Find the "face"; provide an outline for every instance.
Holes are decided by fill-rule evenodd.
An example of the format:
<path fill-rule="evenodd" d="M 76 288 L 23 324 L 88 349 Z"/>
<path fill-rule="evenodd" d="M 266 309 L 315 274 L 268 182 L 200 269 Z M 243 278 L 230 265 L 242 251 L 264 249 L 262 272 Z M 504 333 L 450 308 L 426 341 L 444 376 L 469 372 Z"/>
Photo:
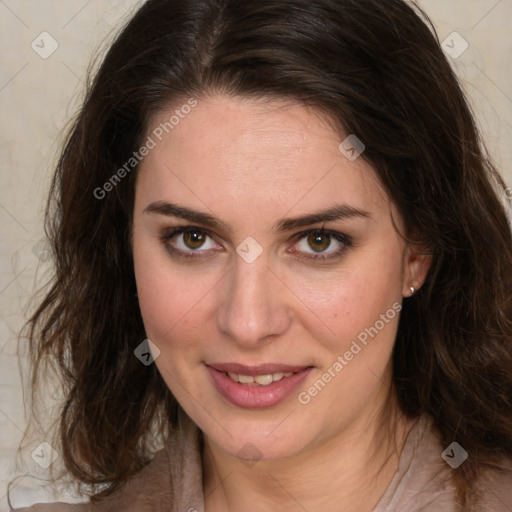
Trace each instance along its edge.
<path fill-rule="evenodd" d="M 184 409 L 214 445 L 232 455 L 243 454 L 248 445 L 260 457 L 267 460 L 293 456 L 329 442 L 370 420 L 384 405 L 391 380 L 391 358 L 403 296 L 409 295 L 409 286 L 420 287 L 427 269 L 426 262 L 403 241 L 394 226 L 402 227 L 401 218 L 377 180 L 374 170 L 363 158 L 349 159 L 338 149 L 344 138 L 322 112 L 291 102 L 235 98 L 218 95 L 201 98 L 191 110 L 177 104 L 153 117 L 147 132 L 155 144 L 139 166 L 134 207 L 133 248 L 139 302 L 148 338 L 161 350 L 155 362 L 163 378 Z M 161 129 L 177 109 L 186 112 L 167 134 Z"/>

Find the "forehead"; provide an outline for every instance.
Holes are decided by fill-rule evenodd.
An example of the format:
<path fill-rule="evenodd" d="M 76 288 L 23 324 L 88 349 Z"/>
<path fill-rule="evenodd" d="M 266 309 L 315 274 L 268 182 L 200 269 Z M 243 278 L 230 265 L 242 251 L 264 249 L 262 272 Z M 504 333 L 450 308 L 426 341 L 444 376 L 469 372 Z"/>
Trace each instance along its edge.
<path fill-rule="evenodd" d="M 201 97 L 192 109 L 181 109 L 187 101 L 177 102 L 154 115 L 148 124 L 147 135 L 154 140 L 155 146 L 143 160 L 139 169 L 138 184 L 139 192 L 148 196 L 148 200 L 186 200 L 192 208 L 215 205 L 215 210 L 223 209 L 227 214 L 230 206 L 241 208 L 245 211 L 276 213 L 308 210 L 329 204 L 343 202 L 362 209 L 388 209 L 389 201 L 378 181 L 373 167 L 361 157 L 351 162 L 339 149 L 340 143 L 348 136 L 336 129 L 334 121 L 321 111 L 292 101 L 218 96 Z"/>

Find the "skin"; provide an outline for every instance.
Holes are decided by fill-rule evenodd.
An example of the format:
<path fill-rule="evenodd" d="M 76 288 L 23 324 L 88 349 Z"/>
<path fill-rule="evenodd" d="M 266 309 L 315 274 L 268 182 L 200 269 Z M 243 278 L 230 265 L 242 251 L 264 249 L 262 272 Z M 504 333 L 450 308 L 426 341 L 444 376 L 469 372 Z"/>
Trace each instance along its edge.
<path fill-rule="evenodd" d="M 403 228 L 402 218 L 379 183 L 372 166 L 361 157 L 351 162 L 337 148 L 347 134 L 340 134 L 324 113 L 291 101 L 253 99 L 212 95 L 198 98 L 198 105 L 142 160 L 137 178 L 133 231 L 133 247 L 138 295 L 147 335 L 162 351 L 155 362 L 170 390 L 204 434 L 203 481 L 207 512 L 222 510 L 266 511 L 271 510 L 370 511 L 387 487 L 397 467 L 399 455 L 413 422 L 400 414 L 393 399 L 391 357 L 399 315 L 388 321 L 375 337 L 306 406 L 298 401 L 297 393 L 308 390 L 366 328 L 373 326 L 381 316 L 423 284 L 431 261 L 415 246 L 408 246 L 393 227 Z M 204 362 L 235 362 L 252 365 L 271 362 L 314 367 L 305 382 L 283 402 L 265 409 L 244 409 L 227 402 L 215 389 Z M 367 212 L 368 216 L 325 221 L 283 232 L 271 229 L 282 219 L 298 217 L 342 203 Z M 147 211 L 148 204 L 163 200 L 212 215 L 228 226 L 212 229 L 190 221 Z M 335 240 L 319 255 L 331 255 L 343 247 L 342 255 L 321 261 L 311 259 L 320 249 L 299 233 L 320 228 L 349 235 L 352 244 L 346 247 Z M 203 246 L 191 249 L 190 240 L 179 234 L 164 243 L 160 238 L 167 229 L 188 226 L 199 228 L 208 235 Z M 250 235 L 263 250 L 253 263 L 247 263 L 235 250 Z M 257 449 L 254 464 L 243 463 L 237 454 L 248 443 Z M 148 134 L 169 118 L 176 105 L 157 114 L 148 125 Z M 171 246 L 200 256 L 188 259 L 171 255 L 165 245 Z"/>

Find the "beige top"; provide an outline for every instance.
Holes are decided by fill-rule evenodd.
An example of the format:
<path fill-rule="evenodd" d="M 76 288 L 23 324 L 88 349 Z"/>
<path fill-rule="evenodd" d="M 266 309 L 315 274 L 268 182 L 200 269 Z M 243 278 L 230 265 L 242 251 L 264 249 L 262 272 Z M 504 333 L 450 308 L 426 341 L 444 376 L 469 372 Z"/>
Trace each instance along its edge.
<path fill-rule="evenodd" d="M 183 415 L 181 427 L 171 438 L 166 448 L 158 453 L 150 464 L 134 477 L 125 487 L 97 505 L 56 503 L 34 505 L 28 508 L 14 509 L 18 512 L 191 512 L 204 512 L 204 501 L 202 485 L 202 465 L 199 444 L 199 430 L 191 420 Z M 373 512 L 458 512 L 455 495 L 450 476 L 451 468 L 441 456 L 443 450 L 432 421 L 424 415 L 415 425 L 409 433 L 400 458 L 397 471 Z M 482 477 L 478 487 L 482 491 L 483 499 L 474 510 L 478 512 L 512 512 L 512 466 L 510 471 L 488 473 Z"/>

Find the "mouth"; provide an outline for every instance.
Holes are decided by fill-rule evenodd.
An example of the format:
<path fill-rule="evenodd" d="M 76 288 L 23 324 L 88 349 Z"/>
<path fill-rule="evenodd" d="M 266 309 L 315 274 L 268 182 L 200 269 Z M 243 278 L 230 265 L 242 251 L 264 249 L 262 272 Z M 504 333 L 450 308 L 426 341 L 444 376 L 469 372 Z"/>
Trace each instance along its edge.
<path fill-rule="evenodd" d="M 296 372 L 277 372 L 253 376 L 233 373 L 231 372 L 223 372 L 235 382 L 248 385 L 267 386 L 284 378 L 292 376 Z"/>
<path fill-rule="evenodd" d="M 304 365 L 264 364 L 252 366 L 248 366 L 235 363 L 211 363 L 205 365 L 212 377 L 215 387 L 220 394 L 233 405 L 245 408 L 259 408 L 270 407 L 279 403 L 289 396 L 292 392 L 307 376 L 313 367 Z"/>

